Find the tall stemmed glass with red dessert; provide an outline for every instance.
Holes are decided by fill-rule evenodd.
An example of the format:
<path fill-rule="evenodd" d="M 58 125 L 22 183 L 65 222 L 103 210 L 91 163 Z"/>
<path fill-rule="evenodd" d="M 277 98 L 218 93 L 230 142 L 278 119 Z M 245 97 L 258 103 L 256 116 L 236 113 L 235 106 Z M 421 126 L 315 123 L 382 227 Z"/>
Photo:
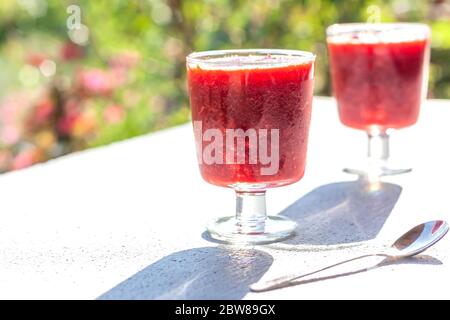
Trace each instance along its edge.
<path fill-rule="evenodd" d="M 428 75 L 430 31 L 428 25 L 413 23 L 349 23 L 333 25 L 327 28 L 327 39 L 331 70 L 333 90 L 337 101 L 340 119 L 343 124 L 349 127 L 366 131 L 369 139 L 368 146 L 368 160 L 366 166 L 358 169 L 352 168 L 343 169 L 348 173 L 376 177 L 408 172 L 412 169 L 393 168 L 389 162 L 389 129 L 399 129 L 415 124 L 418 118 L 421 103 L 426 94 Z"/>
<path fill-rule="evenodd" d="M 236 215 L 220 218 L 210 223 L 207 228 L 213 238 L 234 243 L 247 243 L 254 244 L 271 242 L 286 238 L 294 232 L 296 225 L 293 221 L 281 216 L 267 216 L 265 195 L 268 188 L 291 184 L 301 179 L 304 173 L 313 90 L 315 56 L 307 52 L 288 50 L 256 49 L 252 50 L 232 50 L 199 52 L 190 54 L 187 58 L 187 70 L 192 118 L 197 149 L 197 157 L 202 177 L 209 183 L 220 186 L 233 188 L 236 193 Z"/>

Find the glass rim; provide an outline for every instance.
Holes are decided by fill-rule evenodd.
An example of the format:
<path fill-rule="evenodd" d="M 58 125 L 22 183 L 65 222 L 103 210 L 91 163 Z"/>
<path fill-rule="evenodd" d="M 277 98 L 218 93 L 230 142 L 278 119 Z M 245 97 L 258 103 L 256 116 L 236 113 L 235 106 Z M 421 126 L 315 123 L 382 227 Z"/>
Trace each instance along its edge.
<path fill-rule="evenodd" d="M 326 29 L 326 34 L 328 37 L 338 35 L 355 33 L 369 31 L 387 31 L 391 30 L 400 31 L 406 31 L 411 32 L 411 27 L 415 31 L 419 30 L 427 33 L 427 34 L 431 32 L 429 25 L 425 23 L 407 22 L 385 22 L 373 23 L 355 22 L 353 23 L 338 23 L 330 25 Z"/>
<path fill-rule="evenodd" d="M 307 59 L 306 63 L 315 61 L 316 57 L 314 53 L 307 51 L 288 49 L 269 49 L 259 48 L 257 49 L 235 49 L 217 50 L 199 51 L 195 51 L 186 56 L 186 62 L 190 64 L 203 64 L 220 65 L 221 63 L 216 60 L 208 60 L 214 58 L 225 57 L 228 55 L 237 55 L 248 56 L 252 55 L 261 56 L 269 54 L 286 56 L 301 57 Z M 254 65 L 263 64 L 259 62 Z M 227 62 L 223 62 L 224 64 Z"/>

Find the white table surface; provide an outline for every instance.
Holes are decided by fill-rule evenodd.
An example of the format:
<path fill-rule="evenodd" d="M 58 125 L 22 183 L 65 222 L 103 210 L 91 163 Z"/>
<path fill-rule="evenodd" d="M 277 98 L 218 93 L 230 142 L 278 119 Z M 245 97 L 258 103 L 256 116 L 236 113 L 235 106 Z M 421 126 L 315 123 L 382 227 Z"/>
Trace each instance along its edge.
<path fill-rule="evenodd" d="M 282 212 L 299 222 L 298 236 L 280 243 L 250 247 L 238 247 L 219 244 L 208 240 L 204 233 L 205 222 L 214 217 L 234 213 L 234 195 L 232 190 L 209 185 L 201 179 L 196 164 L 193 134 L 189 124 L 96 149 L 77 153 L 23 170 L 0 175 L 0 298 L 89 299 L 252 299 L 365 298 L 450 298 L 450 235 L 417 258 L 383 266 L 369 271 L 264 293 L 250 293 L 247 285 L 261 279 L 267 279 L 293 271 L 305 271 L 368 251 L 376 243 L 388 242 L 417 223 L 434 219 L 450 219 L 450 143 L 450 101 L 436 100 L 425 102 L 418 125 L 395 132 L 392 139 L 392 157 L 414 168 L 412 173 L 387 178 L 377 191 L 369 191 L 351 176 L 340 171 L 344 166 L 365 155 L 366 141 L 364 133 L 344 127 L 339 122 L 334 101 L 327 98 L 316 98 L 314 102 L 306 175 L 299 183 L 268 191 L 268 211 L 273 214 Z M 349 266 L 336 272 L 347 272 L 379 262 L 368 260 L 363 264 Z M 353 241 L 362 241 L 358 246 L 341 244 Z"/>

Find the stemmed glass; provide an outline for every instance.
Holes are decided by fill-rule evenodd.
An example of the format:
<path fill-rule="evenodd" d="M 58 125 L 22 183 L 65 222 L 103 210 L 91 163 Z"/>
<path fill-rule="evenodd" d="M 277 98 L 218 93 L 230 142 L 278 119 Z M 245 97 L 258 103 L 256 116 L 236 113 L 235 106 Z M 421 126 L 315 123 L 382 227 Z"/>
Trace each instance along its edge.
<path fill-rule="evenodd" d="M 214 185 L 233 188 L 236 194 L 236 215 L 219 218 L 208 224 L 207 229 L 213 238 L 227 242 L 252 244 L 272 242 L 283 239 L 291 235 L 296 227 L 296 223 L 282 216 L 266 216 L 266 189 L 291 184 L 301 179 L 304 173 L 312 101 L 315 57 L 312 53 L 292 50 L 252 49 L 250 50 L 231 50 L 196 52 L 187 56 L 187 70 L 190 101 L 199 168 L 203 179 Z"/>
<path fill-rule="evenodd" d="M 345 168 L 345 172 L 371 177 L 405 173 L 412 170 L 408 168 L 394 168 L 389 161 L 389 129 L 398 129 L 416 124 L 421 103 L 426 95 L 428 75 L 430 30 L 426 24 L 410 23 L 348 23 L 333 25 L 327 28 L 327 40 L 330 62 L 333 90 L 337 101 L 340 119 L 343 124 L 349 127 L 366 131 L 368 135 L 368 162 L 361 168 Z"/>

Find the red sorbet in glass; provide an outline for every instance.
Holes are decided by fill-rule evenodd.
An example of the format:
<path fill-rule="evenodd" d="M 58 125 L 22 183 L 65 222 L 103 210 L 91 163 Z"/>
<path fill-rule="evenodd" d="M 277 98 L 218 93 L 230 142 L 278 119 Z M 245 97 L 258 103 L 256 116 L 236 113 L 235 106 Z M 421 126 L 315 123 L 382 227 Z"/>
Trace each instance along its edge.
<path fill-rule="evenodd" d="M 338 103 L 340 119 L 344 125 L 358 129 L 369 130 L 373 125 L 382 130 L 389 128 L 400 128 L 412 125 L 417 121 L 421 102 L 426 89 L 424 74 L 427 70 L 429 39 L 425 37 L 415 36 L 413 29 L 408 35 L 391 33 L 388 37 L 369 31 L 356 34 L 342 34 L 335 36 L 331 36 L 327 38 L 331 69 L 333 90 Z"/>
<path fill-rule="evenodd" d="M 249 163 L 249 139 L 245 139 L 245 155 L 246 163 L 200 164 L 200 170 L 203 177 L 207 182 L 222 186 L 234 186 L 240 184 L 252 184 L 273 187 L 292 183 L 301 179 L 304 173 L 313 90 L 314 72 L 314 61 L 300 57 L 269 55 L 251 57 L 234 56 L 218 58 L 223 60 L 213 66 L 206 64 L 188 64 L 188 80 L 193 121 L 202 121 L 202 134 L 208 129 L 219 129 L 225 138 L 226 129 L 258 130 L 263 129 L 279 129 L 279 159 L 277 172 L 272 175 L 261 175 L 261 167 L 268 167 L 259 162 L 254 164 Z M 210 142 L 197 138 L 197 147 L 201 146 L 203 150 Z M 223 153 L 236 152 L 234 148 L 227 148 L 224 137 Z M 271 151 L 269 138 L 269 155 Z"/>

